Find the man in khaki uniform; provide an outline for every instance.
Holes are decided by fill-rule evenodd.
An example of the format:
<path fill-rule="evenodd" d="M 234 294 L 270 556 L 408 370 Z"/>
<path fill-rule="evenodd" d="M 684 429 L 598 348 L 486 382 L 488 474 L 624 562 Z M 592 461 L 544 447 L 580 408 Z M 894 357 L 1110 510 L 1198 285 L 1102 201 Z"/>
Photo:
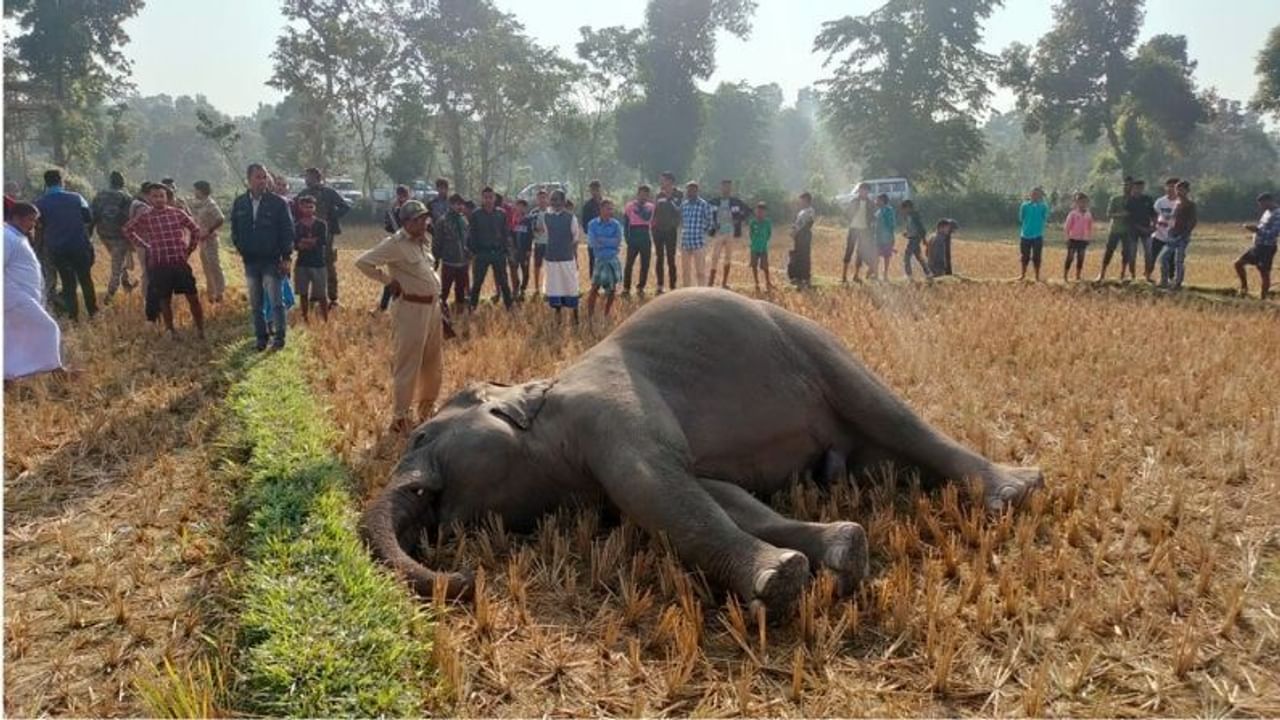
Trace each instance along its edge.
<path fill-rule="evenodd" d="M 211 187 L 207 181 L 197 181 L 193 186 L 196 193 L 188 206 L 193 218 L 205 234 L 205 238 L 200 242 L 199 249 L 203 271 L 206 282 L 206 295 L 212 303 L 221 303 L 225 289 L 225 280 L 220 263 L 218 230 L 224 223 L 225 217 L 211 196 Z"/>
<path fill-rule="evenodd" d="M 434 268 L 427 231 L 430 221 L 428 209 L 420 201 L 408 201 L 399 210 L 401 229 L 359 257 L 355 264 L 362 273 L 389 288 L 394 298 L 390 313 L 393 324 L 393 413 L 392 432 L 406 432 L 412 429 L 414 421 L 412 406 L 416 405 L 418 421 L 426 420 L 431 414 L 442 384 L 443 325 L 439 300 L 440 281 Z"/>

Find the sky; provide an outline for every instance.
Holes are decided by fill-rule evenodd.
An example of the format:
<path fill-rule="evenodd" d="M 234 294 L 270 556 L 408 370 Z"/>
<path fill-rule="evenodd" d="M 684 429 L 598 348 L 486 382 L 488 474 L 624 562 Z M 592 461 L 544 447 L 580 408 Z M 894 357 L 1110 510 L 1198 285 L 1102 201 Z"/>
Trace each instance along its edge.
<path fill-rule="evenodd" d="M 265 84 L 271 73 L 271 50 L 284 21 L 275 0 L 149 0 L 140 14 L 125 24 L 132 41 L 124 49 L 134 63 L 133 78 L 140 94 L 205 95 L 216 108 L 233 115 L 251 114 L 259 103 L 279 101 L 281 93 Z M 790 103 L 798 90 L 827 76 L 822 55 L 812 54 L 812 42 L 823 22 L 850 14 L 863 14 L 880 5 L 883 0 L 759 0 L 751 35 L 746 41 L 724 34 L 717 41 L 716 71 L 703 88 L 710 90 L 721 82 L 778 83 Z M 1216 87 L 1222 96 L 1246 101 L 1256 89 L 1255 59 L 1278 16 L 1273 0 L 1148 0 L 1142 38 L 1161 33 L 1187 35 L 1191 57 L 1199 62 L 1196 76 L 1201 85 Z M 598 0 L 494 0 L 500 8 L 517 16 L 537 42 L 557 47 L 565 57 L 573 57 L 579 26 L 640 25 L 643 19 L 643 2 L 603 3 Z M 993 53 L 1016 41 L 1033 43 L 1052 26 L 1051 4 L 1040 0 L 1007 0 L 986 25 L 985 45 Z M 1000 90 L 993 104 L 1003 110 L 1012 106 L 1012 96 Z"/>

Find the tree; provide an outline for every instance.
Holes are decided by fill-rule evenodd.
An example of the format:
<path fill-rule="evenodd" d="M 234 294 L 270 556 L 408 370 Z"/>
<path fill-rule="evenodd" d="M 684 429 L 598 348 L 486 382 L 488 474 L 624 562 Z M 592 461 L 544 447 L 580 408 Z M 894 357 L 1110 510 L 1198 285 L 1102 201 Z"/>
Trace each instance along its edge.
<path fill-rule="evenodd" d="M 100 109 L 97 115 L 97 133 L 99 140 L 95 163 L 98 168 L 106 170 L 116 169 L 126 165 L 136 165 L 141 157 L 141 153 L 132 153 L 130 147 L 136 139 L 136 128 L 128 116 L 128 103 L 121 101 Z"/>
<path fill-rule="evenodd" d="M 705 137 L 705 158 L 704 179 L 709 185 L 721 179 L 731 179 L 738 182 L 739 189 L 748 190 L 772 186 L 774 177 L 771 160 L 770 126 L 781 102 L 781 90 L 775 84 L 751 88 L 744 83 L 732 84 L 723 82 L 707 100 L 708 113 L 719 120 L 709 127 Z"/>
<path fill-rule="evenodd" d="M 556 113 L 551 120 L 552 138 L 552 147 L 562 168 L 569 174 L 568 178 L 580 192 L 586 187 L 592 177 L 596 177 L 595 171 L 589 168 L 588 148 L 581 140 L 591 133 L 591 122 L 583 112 L 575 107 L 564 112 Z"/>
<path fill-rule="evenodd" d="M 13 109 L 36 111 L 45 119 L 39 126 L 52 149 L 52 162 L 63 167 L 77 161 L 93 161 L 98 144 L 94 114 L 103 99 L 123 96 L 128 89 L 129 61 L 120 49 L 130 39 L 121 26 L 143 7 L 143 0 L 11 0 L 4 5 L 4 16 L 7 22 L 15 18 L 22 34 L 6 44 L 6 64 L 14 63 L 14 74 L 6 73 L 6 85 L 14 84 L 15 94 L 6 93 L 6 100 L 20 102 L 24 106 Z M 12 56 L 7 49 L 11 43 L 13 48 Z M 6 116 L 11 111 L 6 102 Z"/>
<path fill-rule="evenodd" d="M 527 137 L 548 117 L 563 93 L 569 65 L 554 52 L 533 42 L 513 16 L 496 9 L 490 0 L 407 0 L 407 10 L 396 14 L 398 34 L 405 38 L 401 63 L 426 90 L 427 98 L 436 114 L 435 130 L 450 164 L 455 186 L 465 195 L 474 181 L 492 183 L 500 166 L 512 173 L 517 152 Z"/>
<path fill-rule="evenodd" d="M 579 28 L 581 39 L 575 46 L 576 55 L 584 62 L 578 70 L 575 82 L 571 83 L 575 102 L 586 122 L 585 136 L 585 174 L 598 178 L 603 174 L 605 157 L 617 154 L 604 152 L 613 149 L 607 141 L 617 137 L 613 131 L 615 113 L 621 103 L 634 97 L 639 84 L 637 51 L 640 46 L 642 30 L 613 26 L 597 30 L 584 26 Z"/>
<path fill-rule="evenodd" d="M 361 162 L 363 188 L 367 196 L 371 192 L 378 161 L 375 148 L 393 101 L 393 89 L 399 57 L 399 34 L 386 31 L 390 19 L 373 0 L 282 0 L 282 12 L 288 21 L 272 55 L 275 65 L 270 84 L 310 101 L 310 110 L 327 113 L 331 107 L 341 115 L 357 141 Z"/>
<path fill-rule="evenodd" d="M 1175 174 L 1200 178 L 1215 178 L 1245 183 L 1264 182 L 1276 178 L 1280 153 L 1268 135 L 1262 117 L 1237 101 L 1215 98 L 1213 115 L 1209 121 L 1197 127 L 1189 143 L 1189 150 L 1183 162 L 1167 168 Z"/>
<path fill-rule="evenodd" d="M 424 177 L 430 173 L 435 160 L 435 147 L 432 136 L 432 118 L 424 109 L 427 105 L 419 88 L 410 87 L 405 89 L 394 105 L 385 134 L 388 146 L 380 161 L 380 167 L 394 183 L 407 184 Z"/>
<path fill-rule="evenodd" d="M 242 163 L 236 152 L 241 136 L 236 123 L 231 121 L 224 121 L 213 112 L 203 108 L 198 108 L 195 113 L 197 119 L 196 132 L 215 146 L 225 161 L 231 176 L 240 176 L 241 182 L 248 185 L 243 173 L 236 172 Z"/>
<path fill-rule="evenodd" d="M 290 93 L 274 107 L 273 112 L 260 120 L 260 130 L 263 135 L 266 155 L 270 162 L 294 172 L 298 172 L 307 167 L 332 168 L 343 165 L 347 159 L 339 130 L 329 113 L 313 111 L 314 99 L 300 94 Z"/>
<path fill-rule="evenodd" d="M 797 192 L 803 190 L 808 183 L 810 174 L 806 161 L 814 141 L 815 131 L 813 117 L 803 103 L 803 89 L 802 97 L 798 99 L 796 105 L 780 110 L 775 117 L 770 131 L 773 165 L 776 169 L 779 181 L 785 189 Z"/>
<path fill-rule="evenodd" d="M 983 23 L 1002 2 L 998 0 L 960 0 L 945 3 L 928 0 L 891 0 L 867 15 L 826 22 L 814 43 L 815 50 L 827 53 L 827 65 L 843 55 L 832 77 L 824 81 L 823 119 L 851 160 L 861 160 L 870 172 L 899 175 L 947 188 L 957 183 L 964 169 L 983 151 L 982 137 L 974 118 L 986 109 L 991 95 L 987 80 L 995 73 L 995 58 L 979 48 Z"/>
<path fill-rule="evenodd" d="M 1135 52 L 1133 48 L 1143 17 L 1142 0 L 1060 0 L 1054 8 L 1055 26 L 1032 49 L 1016 43 L 1004 52 L 1000 80 L 1018 94 L 1018 108 L 1026 112 L 1026 131 L 1042 133 L 1051 145 L 1070 132 L 1086 145 L 1104 135 L 1114 156 L 1116 167 L 1127 175 L 1141 172 L 1154 145 L 1168 142 L 1176 150 L 1183 146 L 1197 123 L 1208 117 L 1204 103 L 1198 96 L 1191 76 L 1195 65 L 1187 59 L 1185 38 L 1163 35 L 1154 37 Z"/>
<path fill-rule="evenodd" d="M 646 21 L 638 61 L 644 95 L 642 101 L 626 105 L 619 111 L 617 136 L 621 154 L 633 162 L 647 157 L 647 162 L 635 162 L 640 168 L 655 171 L 669 170 L 682 177 L 687 173 L 693 161 L 703 122 L 699 93 L 695 83 L 710 77 L 715 69 L 716 32 L 723 30 L 741 38 L 749 36 L 756 4 L 754 0 L 650 0 L 646 8 Z"/>
<path fill-rule="evenodd" d="M 1280 120 L 1280 24 L 1270 31 L 1266 44 L 1257 56 L 1256 73 L 1259 77 L 1259 86 L 1250 105 L 1255 111 L 1271 113 Z"/>

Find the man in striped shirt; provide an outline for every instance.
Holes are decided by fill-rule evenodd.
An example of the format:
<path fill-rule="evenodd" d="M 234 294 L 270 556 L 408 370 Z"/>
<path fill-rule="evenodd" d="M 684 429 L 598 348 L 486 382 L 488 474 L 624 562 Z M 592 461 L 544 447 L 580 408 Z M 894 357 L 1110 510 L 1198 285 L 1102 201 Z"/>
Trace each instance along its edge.
<path fill-rule="evenodd" d="M 171 335 L 176 335 L 171 300 L 173 294 L 186 295 L 199 338 L 204 338 L 203 310 L 199 299 L 193 272 L 188 260 L 204 234 L 189 214 L 168 203 L 168 195 L 164 185 L 155 183 L 148 187 L 146 193 L 151 208 L 130 220 L 123 228 L 125 237 L 146 249 L 148 291 L 158 306 L 166 328 Z"/>
<path fill-rule="evenodd" d="M 692 181 L 687 184 L 685 198 L 680 207 L 682 217 L 681 262 L 681 271 L 685 279 L 685 286 L 707 286 L 706 262 L 706 237 L 714 219 L 714 210 L 707 201 L 699 196 L 699 185 Z M 691 262 L 697 275 L 690 274 Z"/>

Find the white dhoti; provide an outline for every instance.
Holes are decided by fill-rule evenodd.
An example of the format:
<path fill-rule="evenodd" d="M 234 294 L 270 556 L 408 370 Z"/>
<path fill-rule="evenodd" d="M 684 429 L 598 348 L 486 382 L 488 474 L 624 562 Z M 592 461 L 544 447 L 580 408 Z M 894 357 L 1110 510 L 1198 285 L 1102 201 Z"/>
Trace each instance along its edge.
<path fill-rule="evenodd" d="M 60 329 L 56 322 L 39 302 L 29 298 L 10 299 L 6 297 L 4 312 L 4 379 L 9 380 L 56 370 L 62 367 L 60 352 Z"/>
<path fill-rule="evenodd" d="M 567 261 L 548 261 L 544 262 L 545 278 L 544 295 L 552 307 L 577 307 L 578 299 L 580 292 L 578 269 L 576 260 Z"/>
<path fill-rule="evenodd" d="M 60 352 L 60 328 L 43 305 L 43 278 L 39 262 L 25 237 L 12 226 L 6 226 L 4 242 L 4 379 L 9 380 L 62 368 Z"/>

